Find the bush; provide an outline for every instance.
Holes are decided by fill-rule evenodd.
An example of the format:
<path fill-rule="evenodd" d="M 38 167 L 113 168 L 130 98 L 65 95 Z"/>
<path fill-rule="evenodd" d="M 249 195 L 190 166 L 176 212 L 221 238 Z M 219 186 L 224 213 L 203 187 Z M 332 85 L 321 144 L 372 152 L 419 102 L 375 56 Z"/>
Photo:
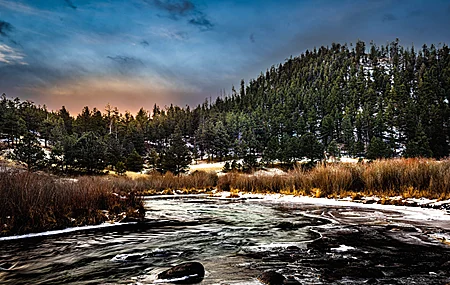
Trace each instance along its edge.
<path fill-rule="evenodd" d="M 58 178 L 41 173 L 37 174 L 28 172 L 9 171 L 0 173 L 0 199 L 1 203 L 0 212 L 0 235 L 19 234 L 64 228 L 67 227 L 101 223 L 108 219 L 120 219 L 113 214 L 116 212 L 131 212 L 140 217 L 144 216 L 143 201 L 131 192 L 125 192 L 106 179 L 95 177 L 82 177 L 76 180 Z M 109 212 L 109 217 L 103 212 Z"/>
<path fill-rule="evenodd" d="M 117 163 L 115 167 L 116 173 L 119 175 L 125 175 L 126 169 L 125 164 L 121 161 L 117 162 Z"/>
<path fill-rule="evenodd" d="M 140 172 L 143 168 L 144 159 L 140 156 L 136 150 L 134 149 L 128 157 L 127 156 L 126 162 L 126 166 L 127 170 L 135 172 Z"/>
<path fill-rule="evenodd" d="M 244 174 L 230 173 L 220 177 L 218 183 L 218 188 L 222 190 L 238 190 L 248 192 L 262 192 L 302 194 L 326 197 L 348 196 L 357 193 L 368 195 L 389 196 L 421 197 L 445 199 L 450 197 L 450 160 L 438 161 L 430 159 L 400 159 L 376 160 L 371 163 L 348 164 L 344 163 L 323 165 L 319 165 L 310 169 L 297 168 L 282 176 L 257 176 Z"/>

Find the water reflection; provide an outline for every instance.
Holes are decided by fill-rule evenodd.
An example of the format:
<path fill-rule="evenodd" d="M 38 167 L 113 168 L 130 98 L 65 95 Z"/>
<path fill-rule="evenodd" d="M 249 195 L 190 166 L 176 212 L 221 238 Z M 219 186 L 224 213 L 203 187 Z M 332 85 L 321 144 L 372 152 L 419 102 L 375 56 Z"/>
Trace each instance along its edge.
<path fill-rule="evenodd" d="M 132 225 L 73 233 L 63 235 L 5 242 L 0 243 L 0 259 L 9 262 L 19 262 L 14 270 L 0 273 L 0 282 L 11 284 L 127 284 L 152 282 L 153 273 L 180 262 L 191 260 L 202 261 L 207 269 L 207 275 L 203 283 L 210 284 L 217 282 L 254 282 L 255 272 L 236 265 L 246 263 L 246 258 L 235 255 L 243 248 L 254 248 L 277 245 L 289 245 L 316 238 L 317 234 L 303 227 L 290 231 L 282 231 L 275 226 L 284 221 L 301 222 L 309 225 L 313 219 L 302 216 L 291 216 L 271 205 L 254 202 L 229 203 L 200 199 L 162 199 L 147 201 L 147 213 L 148 223 L 141 225 Z"/>
<path fill-rule="evenodd" d="M 0 262 L 16 266 L 11 271 L 0 271 L 0 284 L 153 284 L 158 273 L 174 265 L 187 261 L 200 261 L 206 269 L 206 274 L 201 284 L 261 284 L 255 279 L 264 270 L 275 270 L 304 284 L 445 284 L 450 282 L 450 251 L 448 245 L 438 240 L 450 236 L 444 229 L 426 222 L 408 221 L 399 212 L 349 207 L 308 205 L 295 203 L 270 203 L 253 200 L 235 202 L 211 200 L 205 198 L 195 199 L 187 197 L 180 199 L 152 199 L 147 202 L 147 223 L 123 225 L 107 228 L 68 233 L 59 235 L 0 242 Z"/>

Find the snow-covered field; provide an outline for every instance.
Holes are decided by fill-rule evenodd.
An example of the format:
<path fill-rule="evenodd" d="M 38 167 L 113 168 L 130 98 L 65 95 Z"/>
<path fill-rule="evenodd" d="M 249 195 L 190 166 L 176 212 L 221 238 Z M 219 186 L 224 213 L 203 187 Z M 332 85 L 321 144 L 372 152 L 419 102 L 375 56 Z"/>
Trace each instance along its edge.
<path fill-rule="evenodd" d="M 206 163 L 200 162 L 196 164 L 191 164 L 189 167 L 189 172 L 191 173 L 195 171 L 200 171 L 213 172 L 217 172 L 215 173 L 221 172 L 225 164 L 225 162 L 210 163 Z"/>
<path fill-rule="evenodd" d="M 222 171 L 226 162 L 227 161 L 211 163 L 200 161 L 193 164 L 189 165 L 189 174 L 195 171 L 199 171 L 214 172 L 218 173 L 219 175 L 223 173 Z M 254 173 L 254 175 L 266 176 L 283 175 L 287 173 L 277 168 L 264 168 L 264 170 L 260 170 Z M 356 163 L 360 160 L 358 158 L 354 158 L 343 156 L 337 160 L 333 158 L 328 159 L 327 162 Z M 241 160 L 237 160 L 237 163 L 243 164 L 242 158 Z M 309 161 L 305 159 L 299 163 L 305 163 Z M 228 161 L 228 163 L 232 164 L 232 161 Z"/>

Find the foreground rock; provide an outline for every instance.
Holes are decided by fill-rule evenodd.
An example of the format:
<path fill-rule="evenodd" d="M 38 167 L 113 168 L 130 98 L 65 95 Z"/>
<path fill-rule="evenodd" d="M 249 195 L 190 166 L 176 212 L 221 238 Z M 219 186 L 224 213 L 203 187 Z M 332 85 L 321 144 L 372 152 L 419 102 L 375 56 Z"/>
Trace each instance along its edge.
<path fill-rule="evenodd" d="M 283 285 L 285 280 L 285 277 L 279 273 L 278 273 L 274 271 L 269 271 L 262 273 L 257 279 L 262 283 L 268 285 Z"/>
<path fill-rule="evenodd" d="M 190 284 L 197 283 L 202 281 L 205 273 L 204 267 L 201 263 L 197 262 L 186 262 L 173 267 L 169 269 L 158 274 L 158 279 L 162 279 L 167 280 L 167 282 L 179 284 Z"/>

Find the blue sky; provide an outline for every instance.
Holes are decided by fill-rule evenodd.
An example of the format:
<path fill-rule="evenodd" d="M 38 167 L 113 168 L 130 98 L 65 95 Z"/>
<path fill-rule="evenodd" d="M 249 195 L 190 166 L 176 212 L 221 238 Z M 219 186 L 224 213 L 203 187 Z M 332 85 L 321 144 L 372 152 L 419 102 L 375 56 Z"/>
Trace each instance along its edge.
<path fill-rule="evenodd" d="M 247 82 L 272 66 L 282 62 L 291 56 L 297 56 L 307 49 L 339 43 L 355 42 L 359 39 L 381 45 L 399 38 L 402 45 L 419 47 L 425 44 L 450 43 L 450 1 L 381 0 L 327 1 L 323 0 L 273 1 L 256 0 L 230 1 L 152 0 L 0 0 L 0 93 L 34 102 L 55 110 L 64 105 L 72 112 L 79 112 L 83 106 L 97 107 L 102 110 L 107 103 L 135 113 L 141 106 L 150 110 L 155 103 L 162 106 L 171 104 L 195 106 L 210 97 L 216 98 L 224 88 L 227 93 L 243 79 Z"/>

